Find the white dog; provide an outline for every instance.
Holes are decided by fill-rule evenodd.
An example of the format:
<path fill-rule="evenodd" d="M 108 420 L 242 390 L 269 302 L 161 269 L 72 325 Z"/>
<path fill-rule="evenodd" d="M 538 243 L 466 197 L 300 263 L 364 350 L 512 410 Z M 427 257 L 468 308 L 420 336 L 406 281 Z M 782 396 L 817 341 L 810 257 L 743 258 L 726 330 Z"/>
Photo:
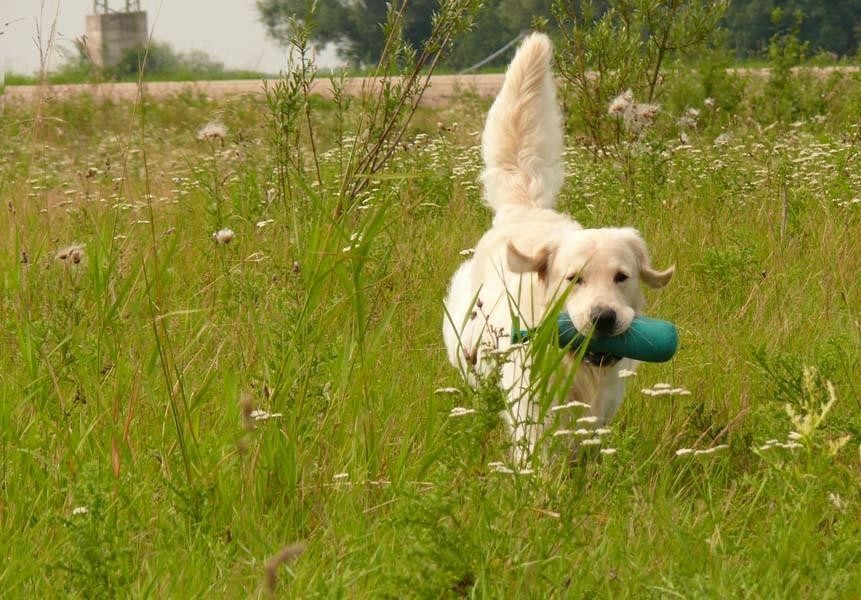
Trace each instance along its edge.
<path fill-rule="evenodd" d="M 484 197 L 495 213 L 492 227 L 477 244 L 473 257 L 456 270 L 445 302 L 444 337 L 450 361 L 473 383 L 496 368 L 487 353 L 510 348 L 513 315 L 519 315 L 519 328 L 530 328 L 541 322 L 553 305 L 565 307 L 579 332 L 593 331 L 597 335 L 614 335 L 624 332 L 645 305 L 639 282 L 656 288 L 668 284 L 675 268 L 659 271 L 652 268 L 645 243 L 634 228 L 587 229 L 553 209 L 564 178 L 562 116 L 556 100 L 554 79 L 551 70 L 552 46 L 548 36 L 535 33 L 523 42 L 507 71 L 503 87 L 489 111 L 482 139 Z M 543 431 L 535 389 L 530 375 L 531 359 L 527 348 L 516 346 L 508 352 L 499 382 L 508 396 L 509 408 L 505 413 L 515 438 L 515 459 L 521 463 L 529 457 Z M 578 368 L 565 402 L 578 401 L 589 405 L 596 424 L 604 423 L 615 414 L 624 394 L 624 381 L 619 376 L 620 369 L 633 367 L 632 360 L 589 354 Z M 571 356 L 566 366 L 573 369 L 575 359 Z"/>

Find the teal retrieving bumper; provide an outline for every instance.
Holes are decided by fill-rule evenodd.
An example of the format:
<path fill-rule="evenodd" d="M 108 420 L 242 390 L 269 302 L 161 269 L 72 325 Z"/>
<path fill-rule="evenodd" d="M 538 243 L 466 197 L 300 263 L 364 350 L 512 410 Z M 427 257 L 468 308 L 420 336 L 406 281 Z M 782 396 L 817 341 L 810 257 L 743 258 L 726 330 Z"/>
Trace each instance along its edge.
<path fill-rule="evenodd" d="M 587 352 L 596 353 L 648 362 L 666 362 L 674 356 L 678 346 L 678 334 L 675 326 L 668 321 L 640 316 L 636 316 L 627 330 L 620 335 L 609 337 L 593 336 L 589 338 L 577 331 L 567 312 L 563 312 L 558 317 L 557 322 L 560 347 L 568 347 L 575 352 L 588 340 Z M 529 339 L 530 331 L 512 331 L 512 342 L 521 342 Z"/>

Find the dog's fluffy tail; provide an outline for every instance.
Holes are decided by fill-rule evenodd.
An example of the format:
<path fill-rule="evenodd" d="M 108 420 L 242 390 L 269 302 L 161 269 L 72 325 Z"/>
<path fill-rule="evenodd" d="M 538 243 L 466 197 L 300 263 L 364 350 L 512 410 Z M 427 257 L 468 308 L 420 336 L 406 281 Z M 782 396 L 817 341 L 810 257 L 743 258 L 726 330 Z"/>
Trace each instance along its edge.
<path fill-rule="evenodd" d="M 542 207 L 552 208 L 564 177 L 561 155 L 563 146 L 562 117 L 556 100 L 554 79 L 551 68 L 553 49 L 549 38 L 545 34 L 532 33 L 521 45 L 507 70 L 503 86 L 489 111 L 482 139 L 482 153 L 485 164 L 482 179 L 486 201 L 496 213 L 508 206 Z"/>

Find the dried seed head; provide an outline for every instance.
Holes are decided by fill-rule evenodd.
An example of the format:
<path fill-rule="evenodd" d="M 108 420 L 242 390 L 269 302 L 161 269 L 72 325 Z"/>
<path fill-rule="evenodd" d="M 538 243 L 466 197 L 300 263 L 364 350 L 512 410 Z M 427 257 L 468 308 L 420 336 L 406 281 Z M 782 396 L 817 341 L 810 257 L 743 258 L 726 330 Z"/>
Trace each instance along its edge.
<path fill-rule="evenodd" d="M 230 243 L 235 237 L 235 233 L 231 229 L 227 228 L 223 228 L 213 234 L 213 239 L 219 244 L 225 245 Z"/>
<path fill-rule="evenodd" d="M 274 593 L 277 585 L 277 571 L 280 566 L 296 559 L 305 551 L 306 545 L 304 542 L 298 542 L 283 548 L 268 560 L 265 567 L 266 583 L 268 589 L 270 593 Z"/>
<path fill-rule="evenodd" d="M 225 125 L 217 121 L 212 121 L 200 128 L 197 132 L 196 136 L 199 141 L 218 141 L 223 142 L 227 134 L 228 130 Z"/>
<path fill-rule="evenodd" d="M 255 409 L 253 401 L 250 394 L 242 393 L 240 397 L 239 402 L 242 416 L 243 428 L 247 430 L 254 429 L 254 424 L 253 413 Z"/>
<path fill-rule="evenodd" d="M 612 100 L 608 109 L 608 114 L 613 115 L 622 115 L 630 108 L 633 103 L 633 94 L 631 89 L 630 88 Z"/>
<path fill-rule="evenodd" d="M 59 260 L 74 264 L 79 264 L 84 260 L 85 256 L 84 247 L 78 244 L 74 245 L 68 246 L 58 251 L 56 258 Z"/>

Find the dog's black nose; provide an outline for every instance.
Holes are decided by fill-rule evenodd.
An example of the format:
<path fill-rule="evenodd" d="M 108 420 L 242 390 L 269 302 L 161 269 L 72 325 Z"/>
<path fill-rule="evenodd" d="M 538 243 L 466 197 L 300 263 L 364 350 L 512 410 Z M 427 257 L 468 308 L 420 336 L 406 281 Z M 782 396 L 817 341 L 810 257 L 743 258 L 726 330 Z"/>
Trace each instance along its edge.
<path fill-rule="evenodd" d="M 616 327 L 617 319 L 616 313 L 613 309 L 605 307 L 594 307 L 590 314 L 591 321 L 594 326 L 596 333 L 605 334 L 610 334 L 614 332 Z"/>

